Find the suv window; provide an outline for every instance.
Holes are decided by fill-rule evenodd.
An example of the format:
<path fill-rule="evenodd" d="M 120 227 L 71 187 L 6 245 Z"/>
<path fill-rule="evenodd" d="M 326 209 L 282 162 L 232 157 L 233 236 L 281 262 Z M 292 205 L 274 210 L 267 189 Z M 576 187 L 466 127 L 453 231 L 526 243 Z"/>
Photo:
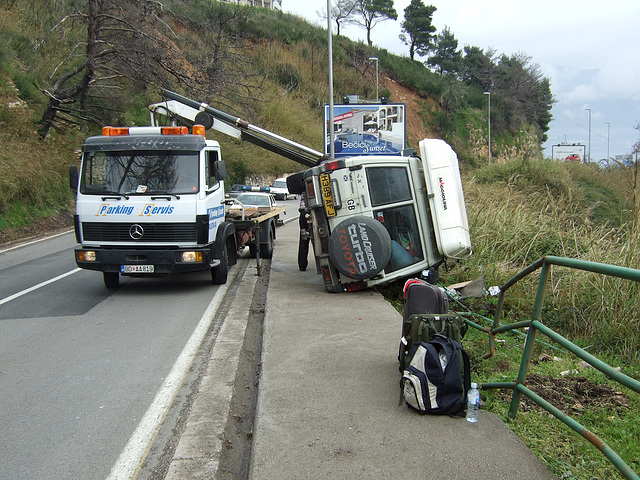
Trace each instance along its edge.
<path fill-rule="evenodd" d="M 412 198 L 408 176 L 406 168 L 402 167 L 373 167 L 367 169 L 367 175 L 370 197 L 373 207 L 398 202 L 411 200 Z"/>
<path fill-rule="evenodd" d="M 421 240 L 417 223 L 416 214 L 413 205 L 403 205 L 405 206 L 393 207 L 374 211 L 374 217 L 384 225 L 390 235 L 392 244 L 390 261 L 385 270 L 386 273 L 400 269 L 424 260 L 421 244 Z"/>

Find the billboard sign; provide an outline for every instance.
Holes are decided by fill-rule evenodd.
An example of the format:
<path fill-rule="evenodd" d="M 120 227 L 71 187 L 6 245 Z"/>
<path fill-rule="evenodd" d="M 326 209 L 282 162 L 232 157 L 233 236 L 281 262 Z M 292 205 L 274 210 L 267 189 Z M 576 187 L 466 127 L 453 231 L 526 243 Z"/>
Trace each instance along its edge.
<path fill-rule="evenodd" d="M 586 148 L 584 145 L 576 144 L 562 144 L 558 145 L 552 145 L 552 157 L 554 160 L 567 161 L 582 163 L 586 161 Z"/>
<path fill-rule="evenodd" d="M 335 157 L 340 157 L 360 155 L 401 155 L 406 146 L 406 105 L 397 103 L 381 104 L 340 104 L 334 105 L 334 117 L 332 122 L 329 121 L 329 106 L 325 104 L 324 113 L 324 153 L 328 155 L 330 148 L 330 125 L 332 124 L 334 132 Z"/>

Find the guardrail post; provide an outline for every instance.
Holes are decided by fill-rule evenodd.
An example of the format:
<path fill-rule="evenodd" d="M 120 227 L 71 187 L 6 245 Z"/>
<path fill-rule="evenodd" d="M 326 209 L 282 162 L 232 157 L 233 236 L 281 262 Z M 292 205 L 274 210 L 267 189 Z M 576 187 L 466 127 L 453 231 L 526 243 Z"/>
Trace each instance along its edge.
<path fill-rule="evenodd" d="M 532 357 L 535 344 L 537 330 L 533 323 L 536 320 L 540 321 L 543 304 L 547 286 L 552 266 L 544 261 L 541 268 L 539 283 L 531 320 L 519 371 L 516 384 L 520 385 L 525 383 L 530 362 Z M 520 391 L 516 388 L 513 393 L 512 399 L 509 411 L 509 418 L 515 418 L 517 413 L 520 401 L 521 395 Z"/>

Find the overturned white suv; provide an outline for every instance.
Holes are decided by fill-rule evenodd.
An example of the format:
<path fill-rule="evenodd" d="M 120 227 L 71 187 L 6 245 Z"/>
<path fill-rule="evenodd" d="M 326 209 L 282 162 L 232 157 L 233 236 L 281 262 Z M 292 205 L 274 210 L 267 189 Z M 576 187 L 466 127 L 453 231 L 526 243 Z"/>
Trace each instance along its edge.
<path fill-rule="evenodd" d="M 465 259 L 471 254 L 471 243 L 457 157 L 449 145 L 442 140 L 424 139 L 420 144 L 420 156 L 354 156 L 326 162 L 305 171 L 290 175 L 287 180 L 290 192 L 304 194 L 306 207 L 311 223 L 308 235 L 313 243 L 317 269 L 322 274 L 326 290 L 330 292 L 352 291 L 420 274 L 424 270 L 435 270 L 446 258 Z"/>

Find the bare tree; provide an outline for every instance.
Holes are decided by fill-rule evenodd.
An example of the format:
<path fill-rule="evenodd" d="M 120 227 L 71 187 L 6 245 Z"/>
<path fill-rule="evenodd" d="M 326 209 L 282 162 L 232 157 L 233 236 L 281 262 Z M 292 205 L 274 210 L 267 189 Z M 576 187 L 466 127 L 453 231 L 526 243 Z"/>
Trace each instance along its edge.
<path fill-rule="evenodd" d="M 239 104 L 249 107 L 255 100 L 255 92 L 264 78 L 264 74 L 254 68 L 249 51 L 251 43 L 247 37 L 246 24 L 254 10 L 246 8 L 239 8 L 208 0 L 192 0 L 183 11 L 173 13 L 181 23 L 189 27 L 189 31 L 183 33 L 180 40 L 186 59 L 189 63 L 192 77 L 188 85 L 189 91 L 207 98 L 214 97 L 217 104 L 231 111 L 237 111 Z M 197 8 L 197 14 L 190 8 Z"/>
<path fill-rule="evenodd" d="M 336 24 L 336 35 L 340 36 L 340 29 L 343 22 L 348 23 L 353 15 L 357 4 L 357 0 L 336 0 L 331 9 L 331 18 Z M 325 11 L 317 11 L 318 15 L 322 18 L 326 20 L 327 16 Z"/>
<path fill-rule="evenodd" d="M 169 76 L 185 82 L 189 77 L 181 70 L 182 55 L 175 45 L 176 35 L 160 17 L 162 4 L 148 0 L 87 0 L 75 3 L 76 8 L 61 18 L 37 45 L 36 50 L 53 35 L 60 33 L 78 23 L 86 28 L 86 36 L 80 41 L 69 45 L 68 50 L 50 75 L 51 85 L 38 87 L 50 99 L 39 123 L 39 134 L 43 139 L 51 128 L 91 120 L 98 121 L 114 112 L 116 96 L 126 84 L 144 84 L 152 80 L 165 84 Z"/>

